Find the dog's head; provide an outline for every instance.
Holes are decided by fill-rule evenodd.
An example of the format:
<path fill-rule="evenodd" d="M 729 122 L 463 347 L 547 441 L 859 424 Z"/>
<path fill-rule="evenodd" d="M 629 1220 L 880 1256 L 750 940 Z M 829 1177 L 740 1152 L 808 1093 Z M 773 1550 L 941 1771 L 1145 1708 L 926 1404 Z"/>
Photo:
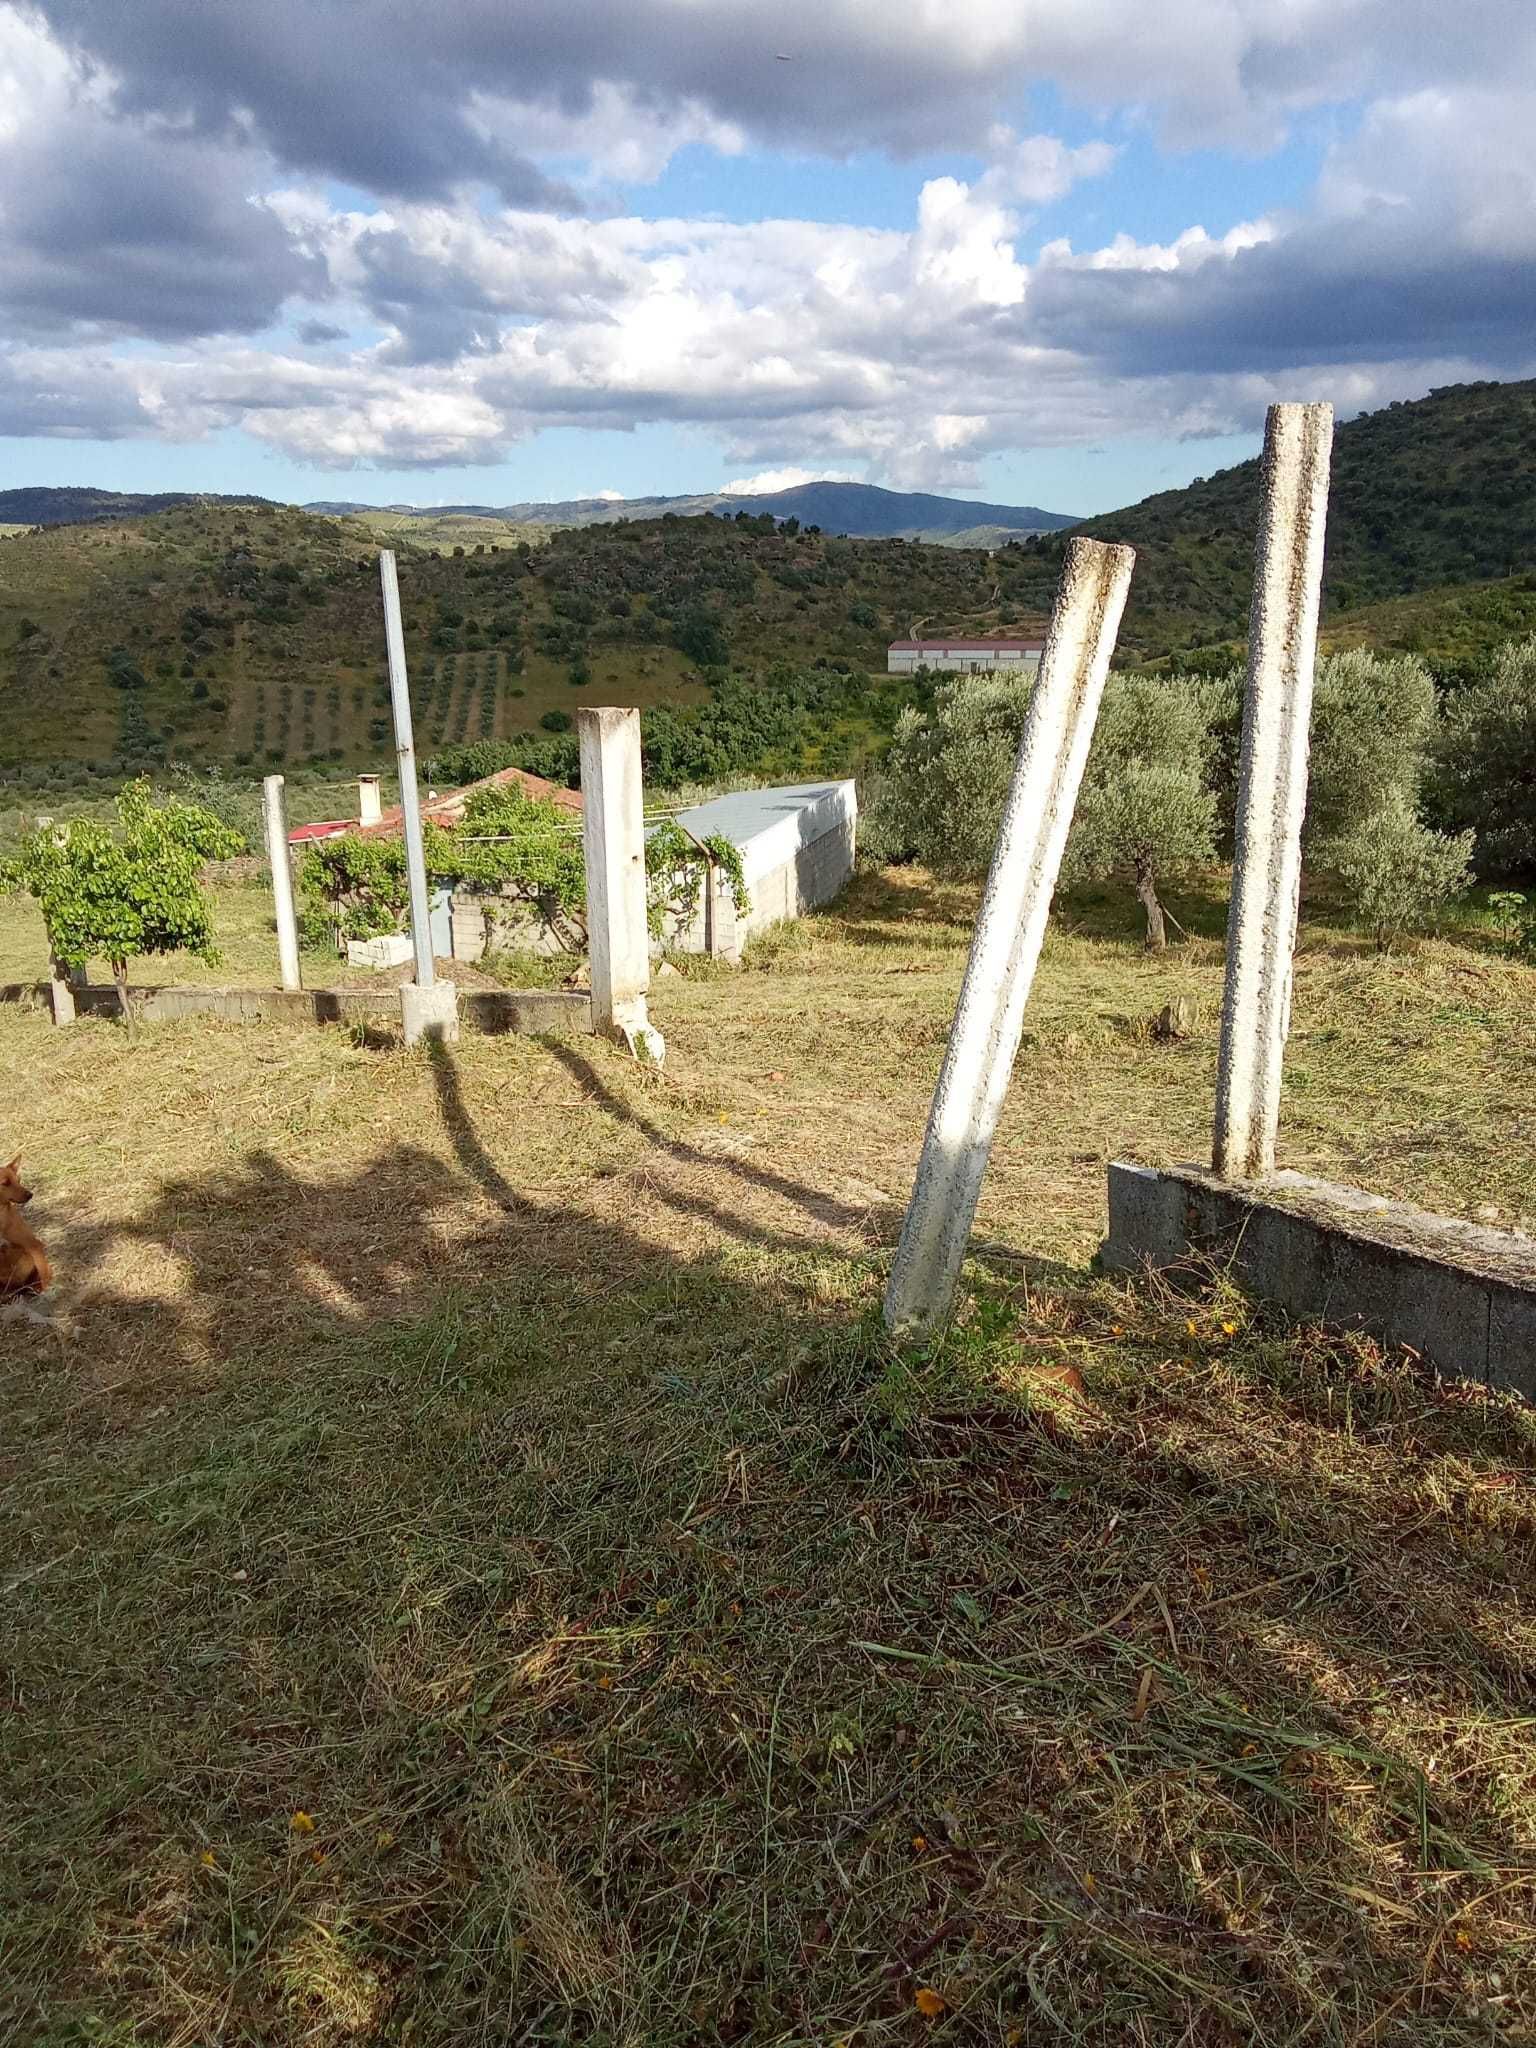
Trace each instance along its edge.
<path fill-rule="evenodd" d="M 32 1191 L 22 1184 L 18 1173 L 20 1154 L 0 1170 L 0 1205 L 22 1205 L 32 1200 Z"/>

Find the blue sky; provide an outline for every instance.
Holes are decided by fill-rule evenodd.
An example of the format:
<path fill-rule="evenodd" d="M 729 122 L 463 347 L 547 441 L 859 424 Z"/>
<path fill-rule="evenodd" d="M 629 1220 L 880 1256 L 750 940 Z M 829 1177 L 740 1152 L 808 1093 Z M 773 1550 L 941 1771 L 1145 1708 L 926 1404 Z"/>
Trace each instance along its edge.
<path fill-rule="evenodd" d="M 1452 15 L 1418 0 L 1180 0 L 1151 22 L 1142 0 L 975 0 L 961 15 L 933 0 L 783 0 L 770 21 L 738 0 L 453 1 L 403 16 L 384 0 L 271 0 L 255 14 L 174 0 L 0 2 L 0 481 L 431 503 L 683 492 L 833 475 L 1078 512 L 1102 511 L 1245 457 L 1273 398 L 1330 396 L 1344 415 L 1461 378 L 1536 369 L 1536 150 L 1527 113 L 1536 43 L 1533 9 L 1469 0 Z"/>

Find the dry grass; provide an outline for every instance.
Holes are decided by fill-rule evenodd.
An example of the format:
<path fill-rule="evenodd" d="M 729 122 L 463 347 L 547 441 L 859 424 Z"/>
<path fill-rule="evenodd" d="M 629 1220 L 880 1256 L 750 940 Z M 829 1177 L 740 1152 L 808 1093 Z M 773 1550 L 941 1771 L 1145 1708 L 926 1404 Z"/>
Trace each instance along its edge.
<path fill-rule="evenodd" d="M 591 1043 L 472 1039 L 430 1061 L 329 1033 L 189 1025 L 50 1034 L 37 1017 L 0 1013 L 11 1069 L 49 1081 L 12 1122 L 65 1283 L 60 1329 L 1 1328 L 0 2038 L 63 2043 L 891 2043 L 1482 2043 L 1534 2039 L 1536 1428 L 1519 1402 L 1441 1388 L 1365 1343 L 1279 1329 L 1222 1292 L 1153 1298 L 1089 1276 L 1106 1153 L 1198 1154 L 1211 1098 L 1212 1034 L 1161 1046 L 1145 1025 L 1172 993 L 1215 1007 L 1214 904 L 1174 904 L 1198 935 L 1163 963 L 1144 960 L 1103 903 L 1050 941 L 989 1189 L 965 1316 L 935 1357 L 888 1357 L 872 1316 L 964 952 L 966 900 L 910 877 L 861 884 L 841 913 L 760 949 L 744 974 L 663 983 L 664 1080 Z M 1532 973 L 1445 943 L 1384 963 L 1309 925 L 1299 972 L 1286 1157 L 1432 1203 L 1534 1206 L 1516 1106 L 1530 1099 Z"/>

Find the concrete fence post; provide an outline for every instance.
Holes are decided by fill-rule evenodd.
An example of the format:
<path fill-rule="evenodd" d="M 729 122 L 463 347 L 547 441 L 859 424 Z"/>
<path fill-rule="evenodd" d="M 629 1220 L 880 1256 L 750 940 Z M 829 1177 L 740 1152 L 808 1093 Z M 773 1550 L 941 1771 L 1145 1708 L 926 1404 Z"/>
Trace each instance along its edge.
<path fill-rule="evenodd" d="M 1023 1017 L 1134 563 L 1134 550 L 1079 538 L 1068 543 L 1050 628 L 1028 708 L 1019 750 L 902 1233 L 884 1301 L 885 1326 L 899 1337 L 920 1338 L 938 1330 L 948 1318 L 1021 1031 Z"/>
<path fill-rule="evenodd" d="M 282 988 L 295 991 L 302 987 L 284 796 L 284 776 L 276 774 L 265 777 L 263 785 L 265 836 L 271 878 Z"/>
<path fill-rule="evenodd" d="M 409 692 L 395 556 L 392 550 L 380 550 L 379 561 L 385 620 L 386 644 L 399 776 L 415 974 L 415 980 L 401 989 L 403 1039 L 408 1046 L 427 1038 L 450 1043 L 459 1037 L 456 984 L 436 980 Z"/>
<path fill-rule="evenodd" d="M 74 987 L 68 968 L 61 960 L 50 956 L 50 1002 L 53 1025 L 60 1027 L 73 1024 L 77 1015 Z"/>
<path fill-rule="evenodd" d="M 1289 1028 L 1293 961 L 1301 876 L 1301 832 L 1306 803 L 1309 739 L 1333 424 L 1330 403 L 1272 405 L 1267 417 L 1239 773 L 1213 1140 L 1213 1169 L 1227 1180 L 1260 1180 L 1274 1171 L 1284 1047 Z"/>
<path fill-rule="evenodd" d="M 73 977 L 66 963 L 53 954 L 50 948 L 49 967 L 51 1019 L 56 1027 L 74 1024 L 77 1014 Z M 51 830 L 55 839 L 62 843 L 67 835 L 65 827 L 56 825 L 51 815 L 39 815 L 34 822 L 38 831 Z"/>
<path fill-rule="evenodd" d="M 658 1061 L 664 1054 L 664 1041 L 648 1020 L 649 946 L 639 711 L 632 709 L 582 707 L 577 713 L 583 805 L 583 835 L 593 1028 Z"/>

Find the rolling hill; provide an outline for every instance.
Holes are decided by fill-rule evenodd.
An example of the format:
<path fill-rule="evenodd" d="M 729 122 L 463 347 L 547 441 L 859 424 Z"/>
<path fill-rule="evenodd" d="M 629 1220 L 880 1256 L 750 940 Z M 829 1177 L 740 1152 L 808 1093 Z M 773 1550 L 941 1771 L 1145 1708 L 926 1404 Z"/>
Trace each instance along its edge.
<path fill-rule="evenodd" d="M 229 765 L 242 772 L 380 763 L 390 744 L 374 541 L 350 521 L 279 506 L 198 501 L 137 518 L 42 528 L 0 546 L 0 770 L 32 776 L 44 768 L 116 777 L 173 762 Z M 741 521 L 698 516 L 552 530 L 543 546 L 490 544 L 442 555 L 399 542 L 407 640 L 423 752 L 474 740 L 538 733 L 549 714 L 569 714 L 587 689 L 616 704 L 703 703 L 702 669 L 764 674 L 780 663 L 883 677 L 885 643 L 922 622 L 994 627 L 1035 623 L 1013 594 L 1028 572 L 1023 556 L 787 531 L 768 513 Z"/>
<path fill-rule="evenodd" d="M 1536 565 L 1536 381 L 1457 385 L 1341 423 L 1335 434 L 1325 579 L 1325 622 L 1330 625 L 1357 608 L 1433 589 L 1519 575 Z M 1260 468 L 1256 459 L 1111 514 L 1088 519 L 1077 531 L 1135 545 L 1138 561 L 1121 646 L 1150 658 L 1246 635 Z M 1050 536 L 1023 543 L 1038 572 L 1029 587 L 1034 603 L 1047 602 L 1058 572 L 1062 542 Z"/>
<path fill-rule="evenodd" d="M 837 514 L 870 507 L 869 487 L 823 485 L 783 495 L 820 519 L 779 511 L 780 499 L 750 499 L 732 516 L 620 517 L 611 503 L 589 524 L 526 523 L 486 541 L 418 534 L 417 518 L 478 520 L 480 510 L 336 516 L 256 501 L 185 498 L 128 517 L 115 493 L 0 494 L 11 524 L 73 500 L 82 524 L 44 524 L 0 543 L 0 773 L 119 776 L 170 761 L 325 772 L 379 761 L 389 742 L 375 560 L 381 532 L 400 548 L 408 641 L 423 750 L 556 729 L 588 688 L 612 703 L 704 703 L 703 674 L 828 666 L 854 676 L 885 719 L 884 644 L 919 628 L 992 632 L 1035 624 L 1052 602 L 1063 534 L 1007 537 L 997 550 L 834 535 Z M 1324 644 L 1413 647 L 1458 673 L 1503 638 L 1536 626 L 1536 382 L 1455 387 L 1342 424 L 1336 435 Z M 1083 525 L 1084 532 L 1135 543 L 1140 556 L 1120 648 L 1122 659 L 1168 663 L 1195 649 L 1235 654 L 1246 630 L 1259 470 L 1253 461 Z M 878 492 L 888 518 L 948 503 L 970 519 L 992 508 Z"/>

